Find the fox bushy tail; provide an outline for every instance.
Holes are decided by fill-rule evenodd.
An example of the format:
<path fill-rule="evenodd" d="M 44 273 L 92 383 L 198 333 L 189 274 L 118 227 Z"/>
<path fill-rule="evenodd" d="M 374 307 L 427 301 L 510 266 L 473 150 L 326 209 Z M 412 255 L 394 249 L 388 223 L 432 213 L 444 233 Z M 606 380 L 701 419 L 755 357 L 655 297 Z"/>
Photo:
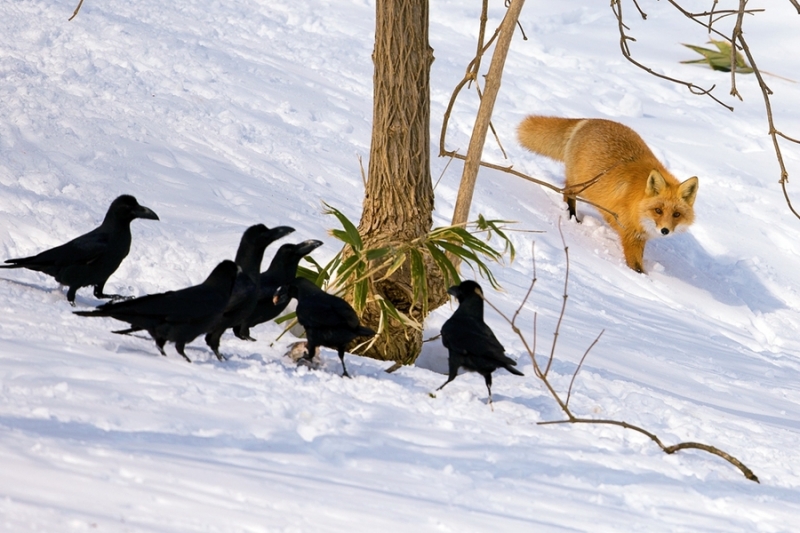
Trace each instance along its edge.
<path fill-rule="evenodd" d="M 573 119 L 557 117 L 539 116 L 532 115 L 524 119 L 520 124 L 517 131 L 519 141 L 523 146 L 532 151 L 559 161 L 564 161 L 566 148 L 576 128 L 584 119 Z"/>

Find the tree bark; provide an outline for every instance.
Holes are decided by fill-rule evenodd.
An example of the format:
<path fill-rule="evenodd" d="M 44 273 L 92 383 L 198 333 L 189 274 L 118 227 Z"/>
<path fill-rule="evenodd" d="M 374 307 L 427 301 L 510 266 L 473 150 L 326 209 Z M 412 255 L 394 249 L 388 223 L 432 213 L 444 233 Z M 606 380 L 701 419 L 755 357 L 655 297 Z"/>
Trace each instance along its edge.
<path fill-rule="evenodd" d="M 366 248 L 377 247 L 391 241 L 408 241 L 427 234 L 431 230 L 434 199 L 430 169 L 430 68 L 434 58 L 428 39 L 428 0 L 377 0 L 374 61 L 374 104 L 372 137 L 366 190 L 359 230 Z M 388 334 L 381 337 L 365 355 L 375 358 L 411 364 L 421 351 L 422 333 L 409 330 L 396 323 L 385 324 Z M 393 303 L 396 308 L 422 322 L 421 309 L 412 305 L 410 269 L 402 268 L 389 279 L 376 284 L 376 292 Z M 429 308 L 435 308 L 447 299 L 442 279 L 435 266 L 429 264 Z M 361 321 L 377 330 L 379 313 L 376 305 L 368 304 Z"/>

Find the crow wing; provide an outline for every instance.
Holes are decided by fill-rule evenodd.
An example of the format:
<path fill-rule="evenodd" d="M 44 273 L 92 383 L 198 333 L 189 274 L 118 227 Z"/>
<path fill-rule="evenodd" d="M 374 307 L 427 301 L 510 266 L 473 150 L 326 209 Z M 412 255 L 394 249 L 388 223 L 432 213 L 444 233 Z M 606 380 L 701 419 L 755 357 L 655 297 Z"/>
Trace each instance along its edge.
<path fill-rule="evenodd" d="M 442 325 L 441 331 L 443 344 L 448 349 L 464 355 L 469 354 L 481 358 L 486 358 L 494 360 L 502 364 L 515 364 L 512 360 L 504 355 L 505 350 L 492 331 L 485 323 L 472 317 L 456 313 Z"/>
<path fill-rule="evenodd" d="M 298 301 L 297 316 L 299 321 L 305 328 L 343 328 L 356 329 L 359 325 L 359 319 L 353 308 L 344 300 L 335 296 L 324 293 L 320 291 Z"/>
<path fill-rule="evenodd" d="M 15 265 L 43 272 L 58 279 L 58 274 L 63 267 L 78 265 L 88 265 L 100 258 L 109 249 L 110 237 L 109 233 L 93 230 L 66 243 L 33 256 L 24 258 L 7 260 L 6 263 L 11 263 Z"/>

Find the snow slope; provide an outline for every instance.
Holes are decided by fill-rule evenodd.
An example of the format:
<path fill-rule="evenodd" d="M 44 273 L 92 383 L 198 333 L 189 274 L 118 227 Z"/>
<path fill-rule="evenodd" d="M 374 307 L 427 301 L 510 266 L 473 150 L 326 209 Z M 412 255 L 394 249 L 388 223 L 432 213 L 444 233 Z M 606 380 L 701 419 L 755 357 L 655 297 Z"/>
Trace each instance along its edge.
<path fill-rule="evenodd" d="M 800 294 L 800 225 L 786 208 L 759 92 L 751 76 L 738 78 L 743 103 L 728 96 L 729 76 L 678 62 L 695 56 L 678 43 L 705 44 L 705 31 L 673 15 L 665 2 L 639 2 L 650 16 L 643 22 L 626 2 L 635 55 L 659 72 L 711 86 L 736 112 L 637 69 L 620 56 L 616 21 L 606 3 L 527 2 L 521 21 L 528 39 L 515 36 L 493 118 L 509 160 L 490 138 L 484 157 L 560 184 L 563 168 L 516 146 L 514 127 L 528 112 L 611 118 L 635 128 L 677 177 L 700 176 L 696 222 L 689 233 L 647 245 L 645 277 L 626 269 L 615 234 L 587 208 L 584 225 L 560 222 L 570 254 L 570 295 L 553 368 L 552 383 L 564 392 L 587 346 L 604 330 L 575 382 L 571 405 L 579 415 L 615 418 L 642 425 L 668 443 L 697 441 L 721 447 L 754 470 L 762 484 L 751 483 L 724 460 L 693 450 L 666 456 L 646 438 L 615 427 L 536 425 L 562 416 L 533 373 L 522 344 L 493 310 L 486 318 L 527 377 L 495 374 L 495 411 L 488 409 L 482 377 L 464 374 L 432 398 L 428 393 L 443 383 L 444 353 L 438 342 L 428 344 L 418 366 L 385 374 L 388 364 L 348 355 L 353 380 L 341 380 L 337 355 L 325 350 L 323 369 L 296 368 L 283 354 L 291 341 L 273 324 L 256 327 L 257 344 L 223 336 L 228 362 L 219 364 L 200 339 L 186 349 L 195 364 L 186 364 L 169 345 L 167 359 L 159 356 L 150 338 L 115 336 L 113 320 L 77 318 L 53 279 L 20 269 L 0 273 L 0 531 L 224 532 L 371 531 L 797 531 L 800 520 Z M 338 250 L 326 231 L 336 223 L 320 209 L 324 200 L 357 221 L 363 192 L 358 157 L 369 157 L 374 3 L 361 0 L 139 1 L 86 1 L 77 19 L 67 24 L 74 3 L 39 0 L 0 0 L 0 259 L 29 255 L 61 243 L 97 225 L 113 197 L 128 192 L 159 214 L 161 222 L 134 221 L 132 252 L 106 286 L 109 291 L 138 295 L 184 287 L 202 280 L 219 260 L 233 256 L 243 229 L 256 222 L 296 227 L 287 242 L 319 237 L 327 243 L 312 255 L 323 262 Z M 506 292 L 485 291 L 502 312 L 513 314 L 531 281 L 531 241 L 535 241 L 537 286 L 521 317 L 529 332 L 536 312 L 540 354 L 547 354 L 562 301 L 565 260 L 558 228 L 564 205 L 556 195 L 505 173 L 482 170 L 472 213 L 518 221 L 517 227 L 545 233 L 513 233 L 519 259 L 493 269 Z M 437 145 L 444 107 L 474 52 L 479 3 L 437 0 L 431 6 L 433 145 Z M 762 69 L 794 79 L 800 71 L 800 18 L 788 2 L 757 2 L 769 11 L 746 20 L 747 36 Z M 800 85 L 769 76 L 778 129 L 800 138 Z M 437 225 L 449 222 L 460 175 L 460 165 L 435 158 Z M 451 123 L 448 147 L 466 149 L 478 98 L 465 92 Z M 800 147 L 784 145 L 791 191 L 800 172 Z M 434 335 L 453 307 L 448 305 L 431 315 L 427 334 Z M 492 2 L 489 29 L 495 28 L 503 13 L 501 2 Z M 76 299 L 80 309 L 99 304 L 85 288 Z"/>

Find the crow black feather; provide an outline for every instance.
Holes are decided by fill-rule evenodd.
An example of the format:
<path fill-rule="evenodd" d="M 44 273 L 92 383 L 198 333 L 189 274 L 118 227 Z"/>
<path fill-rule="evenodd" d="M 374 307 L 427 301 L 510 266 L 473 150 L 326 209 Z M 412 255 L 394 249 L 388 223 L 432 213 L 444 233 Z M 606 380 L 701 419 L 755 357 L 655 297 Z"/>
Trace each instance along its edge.
<path fill-rule="evenodd" d="M 220 339 L 226 329 L 241 326 L 254 310 L 258 302 L 260 279 L 259 273 L 265 249 L 271 243 L 278 239 L 295 231 L 292 227 L 280 226 L 270 229 L 261 223 L 248 228 L 244 233 L 240 241 L 235 260 L 241 270 L 237 276 L 229 301 L 223 313 L 205 336 L 206 343 L 213 351 L 219 360 L 224 359 L 219 351 Z M 255 340 L 247 335 L 241 335 L 240 330 L 235 332 L 237 337 L 247 340 Z"/>
<path fill-rule="evenodd" d="M 236 335 L 240 338 L 249 338 L 249 328 L 276 318 L 287 307 L 288 299 L 279 304 L 274 303 L 273 296 L 279 287 L 291 283 L 296 276 L 298 266 L 301 259 L 315 249 L 323 244 L 320 240 L 308 240 L 297 244 L 284 244 L 279 248 L 266 271 L 261 273 L 259 279 L 258 301 L 253 312 L 242 324 L 233 328 Z"/>
<path fill-rule="evenodd" d="M 79 288 L 87 286 L 94 286 L 94 297 L 99 298 L 121 298 L 117 295 L 108 295 L 103 292 L 106 281 L 117 269 L 129 252 L 131 243 L 130 223 L 137 218 L 159 220 L 158 216 L 150 209 L 140 205 L 134 197 L 129 195 L 121 195 L 112 202 L 101 225 L 95 229 L 64 244 L 42 252 L 34 256 L 6 260 L 0 268 L 24 268 L 41 272 L 54 277 L 57 282 L 68 287 L 67 298 L 70 304 L 74 306 L 76 293 Z"/>
<path fill-rule="evenodd" d="M 307 350 L 304 358 L 311 360 L 318 346 L 323 346 L 336 349 L 343 367 L 343 377 L 349 377 L 344 361 L 344 355 L 347 345 L 357 337 L 371 337 L 376 334 L 372 329 L 360 325 L 359 319 L 354 309 L 343 299 L 327 293 L 306 278 L 296 278 L 289 284 L 281 287 L 275 292 L 275 304 L 285 305 L 291 297 L 297 299 L 296 315 L 299 323 L 304 327 L 307 337 Z"/>
<path fill-rule="evenodd" d="M 239 268 L 233 261 L 227 260 L 221 262 L 201 284 L 178 290 L 144 296 L 128 300 L 107 303 L 91 311 L 77 311 L 76 315 L 111 317 L 130 324 L 130 328 L 113 332 L 120 334 L 126 334 L 145 329 L 155 341 L 161 354 L 165 356 L 164 346 L 167 341 L 175 342 L 177 352 L 190 362 L 184 351 L 185 345 L 209 330 L 222 314 L 229 300 Z"/>
<path fill-rule="evenodd" d="M 448 349 L 449 375 L 447 381 L 436 390 L 441 389 L 456 378 L 459 368 L 479 373 L 484 377 L 489 395 L 489 403 L 492 403 L 492 372 L 499 368 L 503 368 L 515 375 L 524 375 L 514 367 L 517 362 L 506 356 L 503 347 L 483 319 L 483 293 L 478 283 L 468 280 L 456 286 L 450 287 L 447 292 L 458 299 L 459 306 L 451 317 L 442 325 L 441 332 L 443 345 Z"/>

